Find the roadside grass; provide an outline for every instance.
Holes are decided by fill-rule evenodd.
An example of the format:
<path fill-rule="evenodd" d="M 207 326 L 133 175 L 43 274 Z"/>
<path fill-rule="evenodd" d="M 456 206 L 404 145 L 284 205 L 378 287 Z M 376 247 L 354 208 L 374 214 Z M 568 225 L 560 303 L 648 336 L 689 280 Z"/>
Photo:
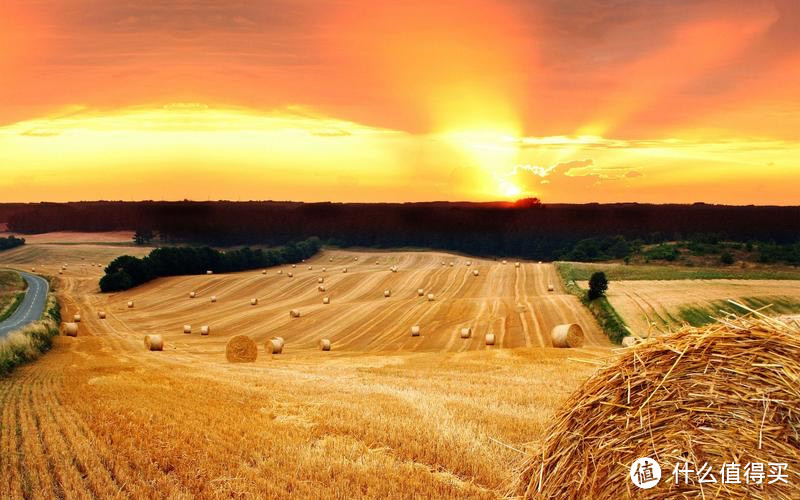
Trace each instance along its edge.
<path fill-rule="evenodd" d="M 592 301 L 588 300 L 587 291 L 578 285 L 578 281 L 587 281 L 577 277 L 582 275 L 570 263 L 556 262 L 555 267 L 567 291 L 578 298 L 593 314 L 601 327 L 611 341 L 616 344 L 621 344 L 623 338 L 630 334 L 624 321 L 605 296 L 600 297 Z"/>
<path fill-rule="evenodd" d="M 731 266 L 725 267 L 694 267 L 669 264 L 657 265 L 649 264 L 593 263 L 569 262 L 555 262 L 560 273 L 568 275 L 575 281 L 587 281 L 593 272 L 603 271 L 609 280 L 617 281 L 626 280 L 702 280 L 725 279 L 780 280 L 800 280 L 800 268 L 782 267 L 748 267 L 744 268 Z"/>
<path fill-rule="evenodd" d="M 21 364 L 34 360 L 47 351 L 52 347 L 52 338 L 58 334 L 61 320 L 60 307 L 54 293 L 49 293 L 46 307 L 42 318 L 38 321 L 33 323 L 18 331 L 10 333 L 0 340 L 0 377 L 5 377 Z"/>
<path fill-rule="evenodd" d="M 742 314 L 748 312 L 725 300 L 718 300 L 702 305 L 693 305 L 680 308 L 678 315 L 681 321 L 696 327 L 707 325 L 715 322 L 715 318 L 723 316 L 727 313 Z M 768 314 L 800 314 L 800 302 L 795 298 L 783 296 L 762 297 L 746 297 L 736 299 L 736 301 L 752 309 L 761 310 Z"/>
<path fill-rule="evenodd" d="M 24 297 L 27 283 L 18 272 L 11 270 L 0 270 L 0 321 L 7 319 L 16 309 Z"/>

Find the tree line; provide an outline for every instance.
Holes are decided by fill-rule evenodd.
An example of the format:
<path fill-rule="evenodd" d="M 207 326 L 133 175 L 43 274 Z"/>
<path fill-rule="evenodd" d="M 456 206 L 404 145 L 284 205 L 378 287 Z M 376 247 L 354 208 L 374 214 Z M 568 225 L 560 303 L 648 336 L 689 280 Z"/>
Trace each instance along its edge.
<path fill-rule="evenodd" d="M 318 238 L 312 237 L 301 241 L 270 249 L 252 249 L 248 247 L 226 252 L 207 247 L 163 247 L 152 250 L 148 256 L 141 258 L 126 255 L 118 257 L 105 268 L 105 274 L 99 281 L 101 292 L 111 292 L 129 289 L 159 277 L 180 275 L 203 274 L 210 270 L 216 273 L 233 272 L 299 262 L 316 254 L 322 246 Z"/>
<path fill-rule="evenodd" d="M 0 218 L 4 217 L 10 229 L 18 232 L 139 230 L 143 242 L 153 233 L 165 244 L 186 243 L 216 246 L 251 245 L 276 246 L 314 236 L 331 245 L 383 248 L 413 247 L 457 251 L 479 256 L 503 256 L 552 261 L 570 252 L 582 239 L 622 237 L 630 244 L 638 240 L 646 244 L 693 239 L 703 235 L 719 235 L 727 241 L 761 241 L 783 245 L 797 242 L 800 234 L 800 207 L 695 205 L 603 204 L 572 205 L 539 203 L 536 199 L 520 203 L 455 203 L 445 202 L 382 204 L 268 202 L 107 202 L 53 203 L 0 206 Z M 625 244 L 617 239 L 603 243 L 602 254 L 618 256 L 625 252 Z M 592 259 L 592 247 L 584 246 L 576 255 L 576 260 Z"/>

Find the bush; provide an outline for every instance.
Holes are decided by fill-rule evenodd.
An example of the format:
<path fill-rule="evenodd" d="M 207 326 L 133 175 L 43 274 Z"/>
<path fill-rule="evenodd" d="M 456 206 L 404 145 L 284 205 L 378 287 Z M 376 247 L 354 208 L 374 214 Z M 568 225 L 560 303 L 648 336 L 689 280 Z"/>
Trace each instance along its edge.
<path fill-rule="evenodd" d="M 667 244 L 660 244 L 644 252 L 644 254 L 647 261 L 652 260 L 658 260 L 675 261 L 679 255 L 677 248 L 673 245 Z"/>
<path fill-rule="evenodd" d="M 18 238 L 12 235 L 7 237 L 0 237 L 0 251 L 10 249 L 15 247 L 20 246 L 25 244 L 25 238 Z"/>
<path fill-rule="evenodd" d="M 720 263 L 724 265 L 730 265 L 734 263 L 734 259 L 732 255 L 728 251 L 724 251 L 720 257 Z"/>
<path fill-rule="evenodd" d="M 590 278 L 589 283 L 589 289 L 587 293 L 588 299 L 592 301 L 605 295 L 605 293 L 608 287 L 608 281 L 604 272 L 594 272 Z"/>
<path fill-rule="evenodd" d="M 110 292 L 126 290 L 147 282 L 157 277 L 196 274 L 203 274 L 208 270 L 218 273 L 239 271 L 297 262 L 310 257 L 318 252 L 322 245 L 318 238 L 313 237 L 302 241 L 285 245 L 276 249 L 267 250 L 244 248 L 228 252 L 219 251 L 208 247 L 165 247 L 153 249 L 147 257 L 139 258 L 125 255 L 117 258 L 106 267 L 105 274 L 100 280 L 99 285 L 102 292 Z"/>
<path fill-rule="evenodd" d="M 59 306 L 54 294 L 49 294 L 46 308 L 42 319 L 27 326 L 21 330 L 10 333 L 4 338 L 0 340 L 0 377 L 8 375 L 16 366 L 35 359 L 52 347 L 52 338 L 58 334 L 61 319 Z"/>

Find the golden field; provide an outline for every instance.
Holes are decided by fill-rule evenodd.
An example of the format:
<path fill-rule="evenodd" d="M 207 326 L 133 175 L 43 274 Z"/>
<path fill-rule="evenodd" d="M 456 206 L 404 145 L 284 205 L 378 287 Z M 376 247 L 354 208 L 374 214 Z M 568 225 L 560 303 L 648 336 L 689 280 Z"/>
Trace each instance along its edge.
<path fill-rule="evenodd" d="M 521 266 L 431 252 L 369 252 L 327 251 L 296 267 L 230 274 L 163 278 L 124 293 L 103 295 L 96 291 L 102 268 L 114 255 L 131 250 L 95 245 L 42 245 L 28 246 L 5 253 L 2 263 L 54 275 L 64 318 L 80 311 L 82 319 L 78 338 L 57 337 L 53 351 L 0 382 L 0 489 L 12 497 L 285 497 L 496 497 L 504 495 L 525 455 L 541 440 L 554 410 L 614 351 L 588 312 L 573 297 L 563 292 L 551 265 L 526 263 Z M 578 349 L 550 348 L 549 329 L 561 322 L 579 322 L 587 333 L 586 347 Z M 260 355 L 255 363 L 231 364 L 225 361 L 225 342 L 234 334 L 246 334 L 258 342 Z M 283 355 L 266 355 L 263 342 L 277 334 L 287 339 Z M 163 334 L 165 351 L 146 352 L 142 342 L 145 334 Z M 315 346 L 322 336 L 333 340 L 333 351 L 324 353 Z M 497 345 L 486 347 L 482 336 L 490 331 L 497 335 Z M 460 339 L 457 331 L 465 325 L 473 328 L 472 339 Z M 417 295 L 418 287 L 435 294 L 435 302 Z M 410 337 L 410 325 L 421 325 L 421 337 Z M 200 325 L 211 325 L 211 336 L 199 336 Z M 318 277 L 324 277 L 325 293 L 317 291 Z M 301 318 L 289 318 L 292 307 L 301 310 Z M 63 262 L 71 264 L 63 275 L 56 274 Z M 185 323 L 193 326 L 193 334 L 182 334 Z M 100 309 L 108 314 L 104 321 L 96 316 Z"/>
<path fill-rule="evenodd" d="M 731 299 L 755 299 L 764 304 L 778 303 L 800 304 L 800 280 L 768 280 L 717 279 L 713 280 L 637 280 L 611 281 L 606 297 L 631 329 L 638 334 L 647 334 L 653 327 L 658 331 L 678 328 L 682 322 L 680 311 L 686 308 L 703 308 L 720 316 L 719 302 Z M 728 305 L 724 310 L 730 311 L 734 308 Z"/>

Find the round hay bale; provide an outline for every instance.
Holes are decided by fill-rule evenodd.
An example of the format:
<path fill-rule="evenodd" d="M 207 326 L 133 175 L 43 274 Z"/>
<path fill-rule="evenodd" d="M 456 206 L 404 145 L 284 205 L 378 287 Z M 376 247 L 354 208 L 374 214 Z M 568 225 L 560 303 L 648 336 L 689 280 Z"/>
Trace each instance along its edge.
<path fill-rule="evenodd" d="M 418 291 L 417 292 L 418 296 L 424 296 L 424 289 L 420 288 L 416 290 Z"/>
<path fill-rule="evenodd" d="M 331 342 L 329 339 L 323 338 L 324 339 L 320 339 L 319 344 L 321 350 L 324 351 L 330 351 L 331 349 Z"/>
<path fill-rule="evenodd" d="M 237 335 L 228 340 L 226 347 L 226 358 L 228 362 L 256 362 L 258 349 L 256 343 L 251 339 L 244 335 Z"/>
<path fill-rule="evenodd" d="M 330 257 L 329 260 L 329 262 L 333 262 L 333 257 Z"/>
<path fill-rule="evenodd" d="M 164 344 L 162 336 L 154 334 L 144 336 L 144 345 L 147 351 L 162 351 Z"/>
<path fill-rule="evenodd" d="M 454 262 L 451 261 L 449 264 L 450 267 L 454 267 Z"/>
<path fill-rule="evenodd" d="M 356 256 L 355 258 L 354 256 L 354 261 L 358 261 L 358 256 Z"/>
<path fill-rule="evenodd" d="M 428 293 L 427 296 L 427 301 L 434 301 L 435 299 L 435 295 L 432 293 Z"/>
<path fill-rule="evenodd" d="M 342 271 L 343 273 L 347 273 L 348 269 L 345 267 Z"/>
<path fill-rule="evenodd" d="M 77 313 L 73 315 L 73 320 L 75 323 L 79 323 L 81 320 L 81 314 Z"/>
<path fill-rule="evenodd" d="M 308 270 L 312 270 L 314 268 L 312 266 L 308 266 Z"/>
<path fill-rule="evenodd" d="M 36 272 L 36 268 L 34 267 L 32 267 L 31 270 L 32 273 L 35 273 Z"/>
<path fill-rule="evenodd" d="M 411 327 L 410 332 L 412 337 L 416 337 L 419 336 L 421 331 L 420 326 L 416 325 L 415 325 Z"/>
<path fill-rule="evenodd" d="M 328 297 L 324 297 L 322 301 L 323 304 L 329 304 L 330 302 L 330 298 Z"/>
<path fill-rule="evenodd" d="M 471 266 L 472 262 L 471 264 L 471 261 L 466 261 L 466 266 L 469 266 L 467 267 Z"/>
<path fill-rule="evenodd" d="M 472 333 L 471 327 L 462 327 L 460 331 L 460 337 L 463 339 L 467 339 L 471 337 L 471 333 Z"/>
<path fill-rule="evenodd" d="M 200 331 L 201 335 L 206 336 L 210 334 L 210 326 L 206 325 L 202 325 Z"/>
<path fill-rule="evenodd" d="M 797 436 L 800 402 L 795 374 L 800 373 L 800 329 L 753 317 L 737 318 L 731 315 L 722 322 L 701 328 L 687 327 L 626 350 L 597 371 L 568 398 L 557 412 L 540 448 L 533 450 L 510 496 L 545 498 L 701 498 L 702 492 L 696 471 L 709 466 L 717 483 L 707 484 L 706 498 L 797 498 L 799 474 L 794 466 L 800 457 L 800 442 Z M 645 456 L 658 462 L 662 470 L 661 481 L 646 490 L 636 490 L 630 478 L 633 462 Z M 789 463 L 787 483 L 744 481 L 746 464 L 763 463 L 765 474 L 769 463 Z M 725 463 L 740 464 L 742 475 L 741 482 L 722 481 L 719 470 Z M 672 473 L 677 464 L 680 468 L 677 483 Z M 684 479 L 684 470 L 688 468 L 688 481 Z"/>
<path fill-rule="evenodd" d="M 284 338 L 280 336 L 275 336 L 277 337 L 272 337 L 272 339 L 278 341 L 283 349 L 285 342 Z"/>
<path fill-rule="evenodd" d="M 326 291 L 326 287 L 323 285 L 318 285 L 318 291 L 320 292 L 324 292 Z"/>
<path fill-rule="evenodd" d="M 127 308 L 134 308 L 134 302 L 132 301 L 128 301 L 127 304 Z"/>
<path fill-rule="evenodd" d="M 324 279 L 323 277 L 319 277 L 317 281 L 321 284 L 322 283 L 324 283 Z"/>
<path fill-rule="evenodd" d="M 491 346 L 495 344 L 495 334 L 491 333 L 487 333 L 485 336 L 485 344 L 489 346 Z"/>
<path fill-rule="evenodd" d="M 253 306 L 257 305 L 258 303 L 258 299 L 256 298 L 251 298 L 250 300 L 250 304 Z"/>
<path fill-rule="evenodd" d="M 291 309 L 289 313 L 290 317 L 293 318 L 299 318 L 301 315 L 299 310 L 297 309 Z"/>
<path fill-rule="evenodd" d="M 98 318 L 101 319 L 106 319 L 106 312 L 104 311 L 98 311 Z"/>
<path fill-rule="evenodd" d="M 565 348 L 574 348 L 581 347 L 584 342 L 584 333 L 580 325 L 572 323 L 574 324 L 564 324 L 556 325 L 551 332 L 551 339 L 554 347 Z"/>
<path fill-rule="evenodd" d="M 327 268 L 323 267 L 322 270 L 322 272 L 327 272 Z"/>
<path fill-rule="evenodd" d="M 65 336 L 76 337 L 78 334 L 78 324 L 73 322 L 68 322 L 63 324 L 62 332 Z"/>
<path fill-rule="evenodd" d="M 555 288 L 554 284 L 550 283 L 549 283 L 547 287 L 548 291 L 548 292 L 552 292 L 556 289 Z"/>
<path fill-rule="evenodd" d="M 217 297 L 214 295 L 212 295 L 210 299 L 211 302 L 214 303 L 217 301 Z"/>
<path fill-rule="evenodd" d="M 193 291 L 189 293 L 189 298 L 193 299 L 194 298 L 196 297 L 196 292 Z"/>
<path fill-rule="evenodd" d="M 206 273 L 208 275 L 212 275 L 213 273 L 213 271 L 211 270 L 207 270 Z"/>
<path fill-rule="evenodd" d="M 287 275 L 289 278 L 293 278 L 293 274 L 292 272 L 288 272 Z"/>
<path fill-rule="evenodd" d="M 385 295 L 383 296 L 387 298 L 391 296 L 391 291 L 389 289 L 385 289 L 383 294 Z"/>
<path fill-rule="evenodd" d="M 190 334 L 192 333 L 192 329 L 191 325 L 184 325 L 183 328 L 183 333 L 186 334 Z"/>
<path fill-rule="evenodd" d="M 474 269 L 472 272 L 473 276 L 479 276 L 479 271 L 478 269 Z"/>
<path fill-rule="evenodd" d="M 520 262 L 515 262 L 515 266 L 516 268 L 520 268 Z"/>
<path fill-rule="evenodd" d="M 61 270 L 59 270 L 58 274 L 61 275 L 63 274 L 63 271 Z"/>
<path fill-rule="evenodd" d="M 283 341 L 276 338 L 265 341 L 265 349 L 268 354 L 281 354 L 283 349 Z"/>
<path fill-rule="evenodd" d="M 293 264 L 292 263 L 291 268 L 296 268 L 296 266 L 297 265 Z"/>
<path fill-rule="evenodd" d="M 507 261 L 506 260 L 502 260 L 502 265 L 506 265 L 507 263 Z"/>

